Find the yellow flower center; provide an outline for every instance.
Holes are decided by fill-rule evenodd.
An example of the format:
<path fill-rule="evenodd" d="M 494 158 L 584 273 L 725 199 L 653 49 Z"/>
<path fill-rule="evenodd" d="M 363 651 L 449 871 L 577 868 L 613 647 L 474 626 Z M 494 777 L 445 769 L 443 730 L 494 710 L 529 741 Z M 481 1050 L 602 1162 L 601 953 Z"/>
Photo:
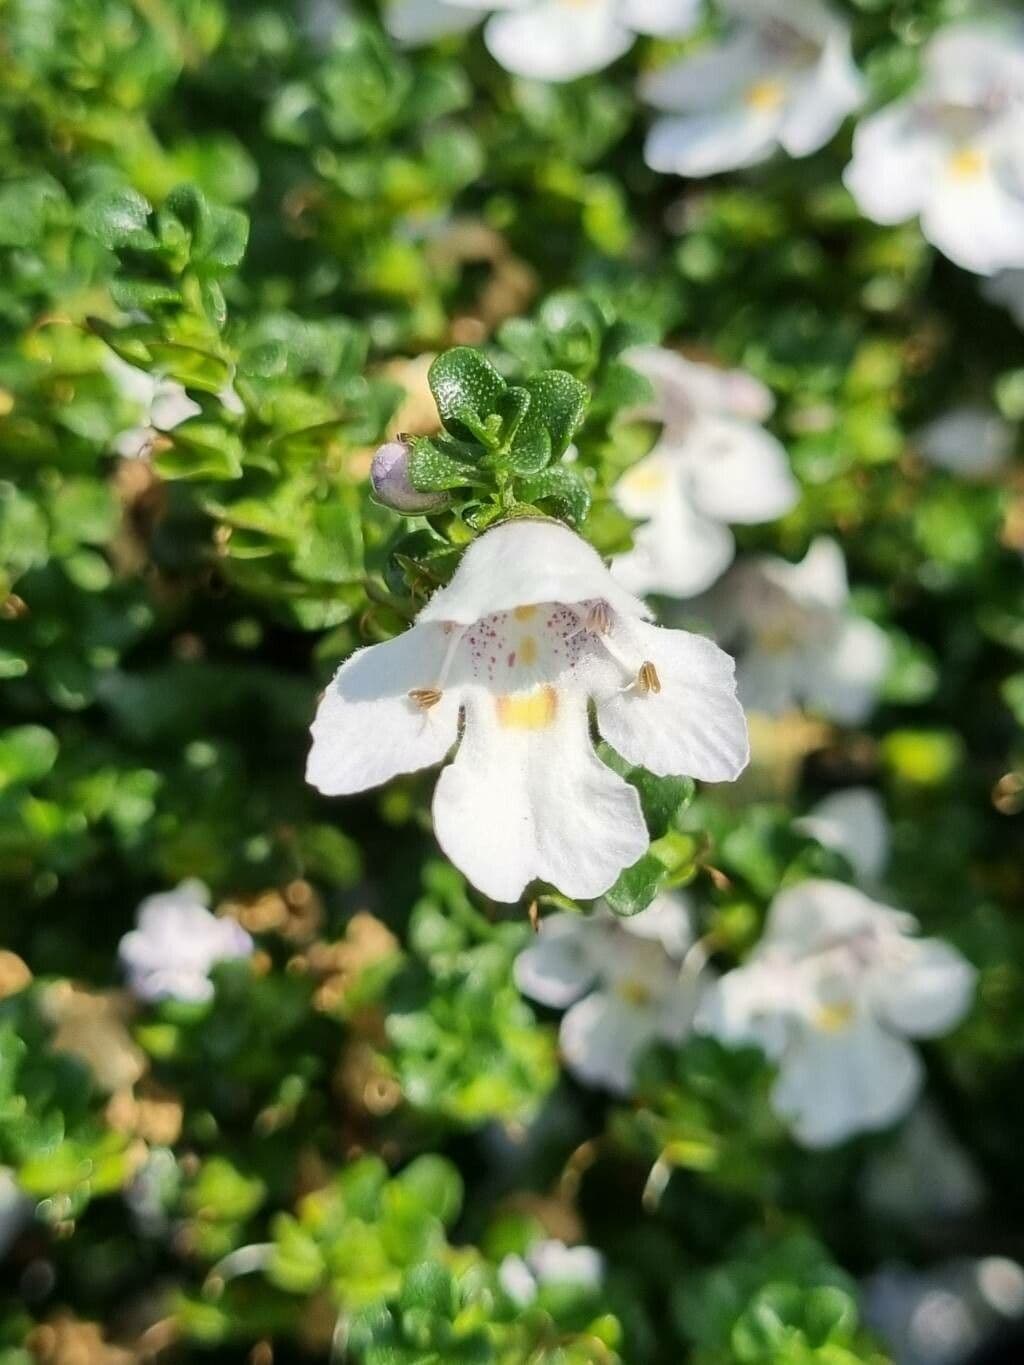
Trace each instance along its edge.
<path fill-rule="evenodd" d="M 536 615 L 538 608 L 536 605 L 526 605 L 514 607 L 513 614 L 516 620 L 523 622 L 530 620 Z"/>
<path fill-rule="evenodd" d="M 526 694 L 500 696 L 495 699 L 499 724 L 504 728 L 533 731 L 545 729 L 552 724 L 557 713 L 558 697 L 556 689 L 549 685 Z"/>
<path fill-rule="evenodd" d="M 628 490 L 640 493 L 657 491 L 666 484 L 667 478 L 665 470 L 659 467 L 640 468 L 624 476 L 622 486 Z"/>
<path fill-rule="evenodd" d="M 770 112 L 782 105 L 785 95 L 785 89 L 782 83 L 776 80 L 762 80 L 754 83 L 748 87 L 744 95 L 744 102 L 750 108 L 760 112 Z"/>
<path fill-rule="evenodd" d="M 782 654 L 792 648 L 795 642 L 793 634 L 785 625 L 777 625 L 762 627 L 756 634 L 757 644 L 761 652 L 771 655 Z"/>
<path fill-rule="evenodd" d="M 976 179 L 984 172 L 986 161 L 985 154 L 975 148 L 963 147 L 953 153 L 949 160 L 949 171 L 954 178 L 964 180 Z"/>
<path fill-rule="evenodd" d="M 814 1018 L 815 1025 L 822 1032 L 833 1034 L 845 1031 L 854 1020 L 854 1010 L 852 1005 L 848 1003 L 834 1003 L 821 1006 L 817 1011 Z"/>
<path fill-rule="evenodd" d="M 524 635 L 520 641 L 518 653 L 520 662 L 527 666 L 532 665 L 536 661 L 538 650 L 536 639 L 531 635 Z"/>
<path fill-rule="evenodd" d="M 642 981 L 627 978 L 616 984 L 616 990 L 619 996 L 630 1005 L 639 1007 L 647 1004 L 651 998 L 651 991 Z"/>

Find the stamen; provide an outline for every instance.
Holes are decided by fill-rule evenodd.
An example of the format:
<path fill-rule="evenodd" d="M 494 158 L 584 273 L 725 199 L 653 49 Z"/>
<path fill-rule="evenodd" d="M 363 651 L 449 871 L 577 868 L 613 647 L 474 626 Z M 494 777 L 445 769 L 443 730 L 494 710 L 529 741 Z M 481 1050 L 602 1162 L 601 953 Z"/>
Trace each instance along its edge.
<path fill-rule="evenodd" d="M 418 688 L 410 690 L 408 694 L 410 700 L 422 710 L 429 710 L 440 702 L 443 694 L 440 688 L 429 687 L 425 688 Z"/>
<path fill-rule="evenodd" d="M 613 614 L 609 604 L 602 599 L 594 602 L 588 609 L 584 618 L 583 624 L 586 630 L 593 634 L 606 635 L 611 631 L 613 623 Z"/>
<path fill-rule="evenodd" d="M 639 670 L 636 680 L 636 689 L 642 695 L 653 693 L 657 694 L 661 692 L 661 681 L 654 664 L 650 661 L 644 661 Z"/>

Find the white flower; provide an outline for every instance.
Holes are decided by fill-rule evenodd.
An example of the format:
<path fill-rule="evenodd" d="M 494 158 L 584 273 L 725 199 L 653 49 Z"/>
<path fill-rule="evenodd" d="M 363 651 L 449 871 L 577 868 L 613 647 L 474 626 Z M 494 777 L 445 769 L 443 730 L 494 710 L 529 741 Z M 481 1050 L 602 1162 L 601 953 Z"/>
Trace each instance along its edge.
<path fill-rule="evenodd" d="M 1015 431 L 994 408 L 978 405 L 963 405 L 947 411 L 916 433 L 914 442 L 919 453 L 930 463 L 966 477 L 982 479 L 999 472 L 1010 458 L 1015 441 Z"/>
<path fill-rule="evenodd" d="M 499 64 L 515 75 L 551 82 L 565 82 L 603 69 L 629 51 L 637 34 L 681 35 L 691 30 L 700 12 L 700 0 L 509 0 L 400 0 L 393 0 L 384 11 L 385 24 L 399 41 L 415 45 L 449 33 L 464 31 L 479 20 L 481 11 L 497 11 L 487 22 L 484 36 L 487 47 Z"/>
<path fill-rule="evenodd" d="M 666 894 L 632 918 L 620 918 L 604 910 L 587 917 L 575 914 L 557 914 L 543 919 L 536 940 L 516 957 L 514 972 L 520 991 L 543 1004 L 566 1011 L 560 1026 L 560 1045 L 567 1067 L 580 1081 L 622 1094 L 629 1092 L 636 1058 L 655 1039 L 678 1043 L 689 1031 L 697 1001 L 698 981 L 694 976 L 681 974 L 681 960 L 692 939 L 690 916 L 684 900 Z"/>
<path fill-rule="evenodd" d="M 1006 308 L 1010 313 L 1017 325 L 1024 329 L 1024 269 L 1014 269 L 1001 272 L 983 281 L 982 292 L 987 300 Z"/>
<path fill-rule="evenodd" d="M 862 1182 L 862 1197 L 873 1214 L 910 1225 L 933 1226 L 940 1222 L 964 1218 L 977 1210 L 984 1198 L 984 1184 L 969 1155 L 957 1141 L 937 1110 L 925 1101 L 916 1107 L 889 1146 L 873 1155 L 865 1170 Z"/>
<path fill-rule="evenodd" d="M 207 892 L 201 883 L 190 879 L 171 891 L 153 895 L 142 901 L 137 913 L 137 926 L 120 940 L 119 957 L 133 994 L 144 1000 L 208 1001 L 213 995 L 214 987 L 209 977 L 211 969 L 220 962 L 249 955 L 254 945 L 248 933 L 232 918 L 214 916 L 207 908 Z"/>
<path fill-rule="evenodd" d="M 10 1167 L 0 1165 L 0 1260 L 1 1262 L 24 1228 L 32 1219 L 35 1203 L 21 1188 L 14 1172 Z"/>
<path fill-rule="evenodd" d="M 535 1299 L 540 1287 L 550 1284 L 577 1286 L 586 1289 L 600 1288 L 604 1273 L 604 1258 L 595 1248 L 584 1245 L 570 1247 L 557 1239 L 546 1239 L 532 1245 L 524 1258 L 514 1254 L 506 1256 L 500 1264 L 498 1272 L 499 1283 L 509 1298 L 519 1306 L 524 1308 Z"/>
<path fill-rule="evenodd" d="M 888 668 L 890 653 L 888 638 L 877 624 L 849 612 L 849 592 L 842 550 L 832 538 L 818 537 L 801 562 L 794 564 L 771 555 L 752 558 L 735 567 L 709 597 L 707 607 L 723 640 L 737 643 L 740 653 L 737 668 L 741 700 L 747 708 L 775 715 L 801 702 L 839 723 L 859 723 L 869 715 Z"/>
<path fill-rule="evenodd" d="M 184 387 L 176 381 L 156 376 L 129 364 L 112 354 L 104 358 L 104 369 L 122 395 L 139 408 L 139 424 L 120 432 L 114 440 L 114 451 L 125 458 L 138 458 L 148 454 L 157 435 L 171 430 L 202 411 L 200 406 L 188 396 Z"/>
<path fill-rule="evenodd" d="M 732 660 L 705 638 L 648 625 L 645 605 L 616 583 L 593 548 L 560 523 L 529 519 L 500 524 L 471 543 L 449 585 L 438 591 L 404 635 L 358 652 L 340 669 L 324 694 L 314 722 L 306 779 L 327 795 L 355 793 L 442 761 L 458 739 L 456 758 L 439 777 L 432 805 L 436 835 L 444 852 L 481 891 L 499 901 L 515 901 L 533 878 L 550 882 L 570 897 L 599 897 L 649 847 L 637 791 L 597 758 L 591 740 L 587 705 L 593 699 L 599 732 L 626 760 L 660 774 L 687 775 L 709 781 L 732 781 L 748 760 L 745 720 L 735 696 Z"/>
<path fill-rule="evenodd" d="M 862 1297 L 866 1322 L 890 1350 L 898 1365 L 961 1365 L 988 1341 L 999 1341 L 1008 1326 L 1016 1323 L 1024 1310 L 1024 1266 L 1001 1255 L 974 1259 L 963 1257 L 915 1270 L 896 1262 L 884 1265 L 864 1282 Z M 1014 1337 L 1006 1341 L 1005 1351 L 992 1354 L 992 1360 L 1012 1360 Z"/>
<path fill-rule="evenodd" d="M 695 1026 L 728 1044 L 757 1043 L 779 1067 L 772 1103 L 801 1143 L 814 1148 L 839 1143 L 857 1132 L 887 1127 L 909 1109 L 920 1088 L 923 1068 L 908 1038 L 934 1037 L 952 1029 L 970 1009 L 976 972 L 954 947 L 939 939 L 913 938 L 916 922 L 910 916 L 876 902 L 854 888 L 838 882 L 813 879 L 779 893 L 771 905 L 763 938 L 745 964 L 721 977 L 702 1000 Z"/>
<path fill-rule="evenodd" d="M 646 163 L 656 171 L 696 177 L 753 165 L 768 158 L 779 145 L 793 158 L 809 155 L 830 140 L 846 116 L 863 101 L 863 81 L 851 58 L 849 26 L 821 0 L 722 0 L 721 7 L 736 21 L 722 42 L 647 75 L 640 92 L 654 105 L 670 114 L 654 122 L 645 146 Z"/>
<path fill-rule="evenodd" d="M 795 828 L 817 840 L 820 844 L 843 855 L 852 867 L 859 883 L 868 888 L 879 884 L 885 872 L 890 852 L 890 831 L 884 805 L 877 792 L 867 787 L 852 787 L 830 794 L 817 803 L 805 816 L 792 822 Z"/>
<path fill-rule="evenodd" d="M 625 360 L 654 384 L 657 402 L 647 414 L 663 423 L 663 433 L 652 451 L 621 478 L 615 491 L 618 502 L 627 515 L 647 520 L 636 532 L 633 551 L 616 559 L 612 572 L 633 592 L 689 597 L 709 587 L 731 563 L 736 545 L 727 525 L 771 521 L 794 506 L 799 490 L 791 475 L 783 446 L 758 423 L 772 411 L 773 397 L 765 387 L 744 371 L 724 371 L 688 360 L 664 347 L 646 346 L 628 350 Z"/>
<path fill-rule="evenodd" d="M 965 23 L 942 29 L 925 49 L 923 78 L 912 93 L 859 123 L 854 136 L 853 158 L 843 177 L 863 213 L 879 223 L 894 224 L 919 216 L 923 235 L 955 263 L 985 276 L 1006 268 L 1024 266 L 1024 26 L 987 26 Z"/>

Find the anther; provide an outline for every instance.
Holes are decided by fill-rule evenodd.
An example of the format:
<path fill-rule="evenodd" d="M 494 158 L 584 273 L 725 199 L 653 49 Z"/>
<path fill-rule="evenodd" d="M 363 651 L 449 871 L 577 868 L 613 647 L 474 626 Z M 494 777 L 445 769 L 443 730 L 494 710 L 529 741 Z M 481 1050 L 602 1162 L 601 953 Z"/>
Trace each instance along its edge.
<path fill-rule="evenodd" d="M 637 691 L 642 695 L 653 693 L 657 694 L 661 692 L 661 682 L 654 664 L 650 661 L 644 661 L 639 670 L 636 681 Z"/>
<path fill-rule="evenodd" d="M 442 697 L 442 691 L 438 688 L 427 687 L 409 690 L 408 696 L 412 702 L 421 709 L 425 711 L 430 709 L 439 703 Z"/>
<path fill-rule="evenodd" d="M 584 626 L 589 632 L 606 636 L 611 631 L 613 623 L 613 613 L 608 603 L 603 600 L 597 600 L 589 607 L 584 618 Z"/>

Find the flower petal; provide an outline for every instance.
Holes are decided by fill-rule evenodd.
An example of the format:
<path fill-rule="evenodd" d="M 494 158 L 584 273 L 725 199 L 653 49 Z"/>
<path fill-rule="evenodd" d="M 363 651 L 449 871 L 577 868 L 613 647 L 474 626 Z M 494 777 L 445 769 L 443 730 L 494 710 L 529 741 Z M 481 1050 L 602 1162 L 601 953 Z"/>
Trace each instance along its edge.
<path fill-rule="evenodd" d="M 595 978 L 595 966 L 587 950 L 586 940 L 592 927 L 589 921 L 577 914 L 564 913 L 545 917 L 535 938 L 514 960 L 514 978 L 518 989 L 533 1000 L 555 1009 L 565 1009 L 582 995 Z"/>
<path fill-rule="evenodd" d="M 598 991 L 571 1007 L 563 1018 L 559 1034 L 560 1048 L 568 1070 L 581 1082 L 622 1094 L 628 1093 L 632 1085 L 634 1061 L 640 1051 L 657 1037 L 655 1016 L 649 1011 L 635 1006 L 614 993 Z"/>
<path fill-rule="evenodd" d="M 845 606 L 849 596 L 849 589 L 844 556 L 838 542 L 828 536 L 818 536 L 811 544 L 803 560 L 793 564 L 779 558 L 767 556 L 758 561 L 759 570 L 771 582 L 776 584 L 797 600 L 810 605 L 831 608 L 837 610 Z"/>
<path fill-rule="evenodd" d="M 857 1133 L 887 1127 L 910 1108 L 922 1082 L 922 1067 L 916 1052 L 907 1043 L 884 1032 L 867 1014 L 860 1015 L 845 1031 L 829 1033 L 808 1029 L 787 1049 L 773 1093 L 774 1108 L 791 1124 L 795 1138 L 809 1148 L 836 1145 Z"/>
<path fill-rule="evenodd" d="M 388 0 L 382 7 L 382 18 L 388 33 L 400 43 L 410 46 L 417 46 L 432 42 L 437 38 L 467 31 L 481 20 L 481 9 L 446 3 L 442 0 Z"/>
<path fill-rule="evenodd" d="M 638 938 L 659 943 L 666 953 L 675 960 L 681 959 L 694 941 L 692 910 L 689 900 L 683 892 L 673 892 L 660 894 L 649 906 L 635 915 L 624 917 L 616 917 L 616 924 L 623 932 Z"/>
<path fill-rule="evenodd" d="M 616 582 L 595 549 L 561 523 L 529 518 L 503 523 L 471 542 L 449 584 L 437 592 L 418 617 L 419 623 L 449 621 L 468 625 L 492 613 L 543 602 L 572 603 L 593 599 L 605 599 L 616 613 L 646 618 L 651 614 L 645 604 Z"/>
<path fill-rule="evenodd" d="M 849 35 L 844 25 L 830 35 L 818 64 L 805 78 L 794 82 L 792 95 L 780 133 L 780 142 L 790 156 L 799 157 L 809 155 L 827 143 L 836 133 L 846 116 L 863 102 L 865 90 L 864 82 L 851 57 Z"/>
<path fill-rule="evenodd" d="M 610 887 L 620 872 L 647 852 L 649 841 L 636 790 L 600 761 L 590 743 L 585 694 L 550 686 L 504 698 L 478 688 L 466 694 L 466 730 L 454 763 L 443 771 L 436 787 L 433 810 L 436 836 L 446 854 L 482 892 L 498 901 L 515 902 L 532 879 L 547 880 L 568 896 L 584 899 L 596 898 Z"/>
<path fill-rule="evenodd" d="M 634 32 L 652 35 L 678 37 L 687 34 L 696 24 L 701 14 L 702 0 L 623 0 L 621 11 L 623 22 Z"/>
<path fill-rule="evenodd" d="M 905 934 L 916 927 L 913 917 L 874 900 L 858 889 L 841 882 L 820 878 L 801 882 L 778 893 L 772 902 L 759 949 L 782 949 L 793 958 L 802 958 L 850 936 L 878 931 Z"/>
<path fill-rule="evenodd" d="M 875 222 L 886 224 L 900 223 L 916 215 L 928 199 L 941 163 L 943 148 L 941 136 L 918 100 L 901 100 L 858 122 L 853 141 L 853 157 L 843 175 L 844 182 L 864 214 Z"/>
<path fill-rule="evenodd" d="M 843 620 L 830 640 L 814 643 L 803 651 L 803 694 L 807 704 L 833 720 L 845 724 L 856 724 L 866 719 L 873 709 L 889 665 L 891 649 L 888 637 L 878 625 L 861 617 L 851 617 Z"/>
<path fill-rule="evenodd" d="M 976 174 L 958 174 L 956 159 L 948 158 L 921 214 L 921 227 L 925 236 L 953 262 L 977 274 L 990 275 L 1000 270 L 1024 266 L 1024 195 L 1001 174 L 998 149 L 978 154 L 987 158 L 985 168 Z M 1009 124 L 1015 137 L 1024 141 L 1024 116 Z"/>
<path fill-rule="evenodd" d="M 410 690 L 432 687 L 437 684 L 449 639 L 442 625 L 414 626 L 391 641 L 360 650 L 341 667 L 324 693 L 311 729 L 313 739 L 305 779 L 326 795 L 352 794 L 379 785 L 399 773 L 410 772 L 441 761 L 457 738 L 459 703 L 457 691 L 448 689 L 436 704 L 424 710 L 409 697 Z"/>
<path fill-rule="evenodd" d="M 870 883 L 879 880 L 885 871 L 889 855 L 889 826 L 883 802 L 876 791 L 867 787 L 853 787 L 832 793 L 816 804 L 806 816 L 794 822 L 794 827 L 816 839 L 819 843 L 842 854 L 852 866 L 862 882 Z"/>
<path fill-rule="evenodd" d="M 919 453 L 932 464 L 969 478 L 982 478 L 997 473 L 1010 460 L 1015 442 L 1015 429 L 1004 421 L 995 408 L 979 404 L 963 404 L 945 412 L 916 433 L 915 441 Z"/>
<path fill-rule="evenodd" d="M 977 975 L 975 968 L 950 944 L 938 938 L 912 941 L 912 956 L 909 961 L 887 963 L 871 974 L 872 999 L 884 1022 L 894 1029 L 911 1037 L 934 1037 L 951 1031 L 969 1011 L 974 997 Z"/>
<path fill-rule="evenodd" d="M 620 21 L 615 0 L 592 0 L 584 5 L 573 5 L 564 0 L 540 0 L 526 8 L 492 16 L 485 28 L 485 42 L 492 55 L 506 70 L 527 78 L 556 82 L 567 81 L 604 69 L 632 47 L 633 33 Z"/>
<path fill-rule="evenodd" d="M 689 113 L 717 108 L 763 77 L 765 62 L 764 47 L 755 28 L 745 25 L 737 28 L 720 43 L 648 73 L 641 79 L 640 92 L 642 97 L 656 108 L 675 113 Z"/>
<path fill-rule="evenodd" d="M 714 782 L 735 780 L 750 758 L 745 719 L 736 696 L 733 659 L 710 640 L 682 631 L 664 629 L 631 620 L 614 633 L 635 648 L 640 660 L 654 663 L 661 689 L 642 692 L 634 687 L 597 700 L 598 728 L 606 740 L 630 763 L 639 764 L 657 775 L 683 775 Z"/>
<path fill-rule="evenodd" d="M 782 116 L 779 110 L 758 110 L 744 105 L 686 115 L 660 118 L 653 124 L 645 142 L 644 157 L 647 165 L 656 172 L 699 178 L 720 172 L 752 166 L 768 158 L 776 146 Z"/>
<path fill-rule="evenodd" d="M 709 986 L 701 998 L 694 1017 L 693 1026 L 697 1032 L 713 1037 L 726 1046 L 754 1045 L 760 1047 L 770 1059 L 776 1060 L 784 1053 L 794 1022 L 801 1014 L 802 992 L 800 980 L 786 962 L 751 960 L 746 964 L 727 973 Z"/>
<path fill-rule="evenodd" d="M 668 455 L 650 455 L 627 474 L 616 489 L 616 498 L 629 515 L 648 515 L 635 510 L 652 497 L 640 488 L 640 471 L 645 472 L 661 491 L 659 504 L 651 506 L 651 521 L 635 530 L 633 549 L 613 560 L 612 573 L 627 588 L 637 593 L 657 592 L 680 598 L 692 597 L 712 585 L 731 563 L 736 543 L 726 525 L 697 513 L 688 495 L 685 475 L 677 460 Z"/>
<path fill-rule="evenodd" d="M 695 509 L 709 518 L 728 523 L 754 523 L 774 520 L 790 510 L 798 500 L 799 490 L 791 474 L 785 449 L 775 437 L 755 424 L 727 416 L 704 416 L 694 426 L 685 449 L 691 458 L 691 492 Z"/>

